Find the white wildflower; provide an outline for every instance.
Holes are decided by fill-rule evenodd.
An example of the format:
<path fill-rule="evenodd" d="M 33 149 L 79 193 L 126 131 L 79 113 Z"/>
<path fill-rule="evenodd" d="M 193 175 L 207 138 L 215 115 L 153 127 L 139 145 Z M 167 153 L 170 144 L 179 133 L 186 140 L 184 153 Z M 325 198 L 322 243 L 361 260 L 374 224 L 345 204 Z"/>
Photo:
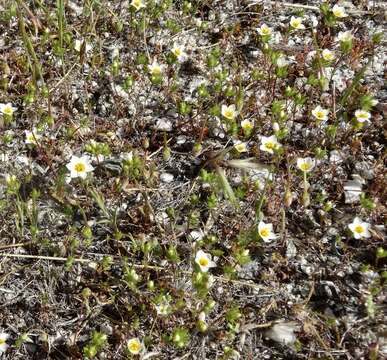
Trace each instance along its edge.
<path fill-rule="evenodd" d="M 348 227 L 352 232 L 355 239 L 366 238 L 370 238 L 371 234 L 369 230 L 370 226 L 370 224 L 362 221 L 359 217 L 355 217 L 352 223 L 349 224 Z"/>
<path fill-rule="evenodd" d="M 315 164 L 315 160 L 309 157 L 305 158 L 298 158 L 297 161 L 297 166 L 301 171 L 305 172 L 309 172 L 314 168 Z"/>
<path fill-rule="evenodd" d="M 273 225 L 270 223 L 265 223 L 262 221 L 260 221 L 258 225 L 258 231 L 259 235 L 262 239 L 265 242 L 269 242 L 277 237 L 273 231 Z"/>
<path fill-rule="evenodd" d="M 87 178 L 87 173 L 92 172 L 94 169 L 91 165 L 89 161 L 89 157 L 84 155 L 80 157 L 74 156 L 73 155 L 70 161 L 66 166 L 67 168 L 70 172 L 70 178 L 74 178 L 79 177 L 83 179 Z"/>
<path fill-rule="evenodd" d="M 201 271 L 203 272 L 207 272 L 210 268 L 215 267 L 216 267 L 216 264 L 213 260 L 212 262 L 212 258 L 210 254 L 208 254 L 201 250 L 199 250 L 196 254 L 195 259 L 195 263 L 199 265 Z"/>
<path fill-rule="evenodd" d="M 346 12 L 345 11 L 344 7 L 340 6 L 336 4 L 336 6 L 335 4 L 331 10 L 335 17 L 339 18 L 343 18 L 348 16 Z"/>
<path fill-rule="evenodd" d="M 260 28 L 257 29 L 258 33 L 262 36 L 270 36 L 272 33 L 272 29 L 265 24 L 262 24 Z"/>
<path fill-rule="evenodd" d="M 318 105 L 312 111 L 312 115 L 318 120 L 323 121 L 327 121 L 328 119 L 329 110 L 325 109 Z"/>
<path fill-rule="evenodd" d="M 305 26 L 302 24 L 303 18 L 299 17 L 292 16 L 290 21 L 290 25 L 293 29 L 300 30 L 305 29 Z"/>
<path fill-rule="evenodd" d="M 282 146 L 281 145 L 277 140 L 276 136 L 274 135 L 273 135 L 269 137 L 262 136 L 261 138 L 261 142 L 260 149 L 263 151 L 268 152 L 271 154 L 273 154 L 275 150 Z"/>
<path fill-rule="evenodd" d="M 362 110 L 356 110 L 355 112 L 355 116 L 358 122 L 362 123 L 370 120 L 371 116 L 371 115 L 368 111 Z"/>

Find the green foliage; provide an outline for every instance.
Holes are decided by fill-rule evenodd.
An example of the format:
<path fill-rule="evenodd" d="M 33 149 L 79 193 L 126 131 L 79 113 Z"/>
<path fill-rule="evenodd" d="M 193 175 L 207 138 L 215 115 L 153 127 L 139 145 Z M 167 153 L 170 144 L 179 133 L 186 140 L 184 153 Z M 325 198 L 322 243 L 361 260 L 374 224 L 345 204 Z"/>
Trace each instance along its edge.
<path fill-rule="evenodd" d="M 107 342 L 107 335 L 101 332 L 95 331 L 94 332 L 93 330 L 92 337 L 89 343 L 84 347 L 83 352 L 86 357 L 91 359 L 95 358 L 98 353 L 104 348 Z"/>

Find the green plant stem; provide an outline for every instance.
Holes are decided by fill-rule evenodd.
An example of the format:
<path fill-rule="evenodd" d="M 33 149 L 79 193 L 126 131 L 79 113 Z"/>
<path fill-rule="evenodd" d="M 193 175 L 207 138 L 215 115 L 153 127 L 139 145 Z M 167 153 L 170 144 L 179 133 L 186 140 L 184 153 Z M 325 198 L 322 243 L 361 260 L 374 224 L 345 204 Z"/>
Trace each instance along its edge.
<path fill-rule="evenodd" d="M 38 79 L 39 80 L 42 81 L 44 85 L 44 80 L 42 74 L 41 66 L 36 54 L 30 38 L 26 31 L 24 19 L 22 11 L 23 4 L 21 0 L 17 0 L 18 5 L 17 8 L 17 13 L 19 30 L 25 47 L 30 60 L 30 65 L 32 69 L 34 76 L 35 86 Z M 31 62 L 33 62 L 33 66 L 32 67 Z M 32 57 L 32 61 L 31 60 Z"/>
<path fill-rule="evenodd" d="M 265 198 L 266 191 L 269 183 L 268 179 L 265 179 L 265 183 L 256 209 L 256 223 L 258 224 L 262 219 L 262 211 L 261 211 Z"/>
<path fill-rule="evenodd" d="M 65 75 L 64 54 L 64 20 L 65 16 L 64 11 L 65 13 L 64 6 L 64 0 L 57 0 L 57 6 L 58 26 L 58 34 L 60 50 L 61 61 L 62 65 L 63 75 Z"/>

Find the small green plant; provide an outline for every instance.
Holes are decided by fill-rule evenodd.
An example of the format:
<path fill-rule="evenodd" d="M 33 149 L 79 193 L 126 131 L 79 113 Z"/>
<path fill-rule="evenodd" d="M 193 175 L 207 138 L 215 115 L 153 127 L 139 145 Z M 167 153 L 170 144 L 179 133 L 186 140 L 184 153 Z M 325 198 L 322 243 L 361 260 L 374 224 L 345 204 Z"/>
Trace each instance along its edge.
<path fill-rule="evenodd" d="M 83 350 L 84 356 L 90 359 L 92 359 L 96 357 L 99 352 L 101 352 L 106 345 L 107 341 L 107 335 L 101 332 L 95 331 L 92 332 L 92 337 L 89 343 L 85 346 Z"/>
<path fill-rule="evenodd" d="M 174 345 L 175 346 L 179 348 L 182 348 L 187 346 L 189 341 L 189 333 L 187 329 L 183 328 L 175 328 L 172 332 L 170 336 L 170 340 Z"/>

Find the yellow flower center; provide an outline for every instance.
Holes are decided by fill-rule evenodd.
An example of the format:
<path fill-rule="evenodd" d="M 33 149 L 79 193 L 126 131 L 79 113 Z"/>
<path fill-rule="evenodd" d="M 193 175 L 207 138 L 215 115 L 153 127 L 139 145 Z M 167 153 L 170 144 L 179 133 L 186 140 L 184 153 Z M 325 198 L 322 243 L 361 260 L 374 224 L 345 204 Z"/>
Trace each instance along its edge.
<path fill-rule="evenodd" d="M 291 25 L 296 28 L 300 26 L 301 22 L 299 19 L 294 19 L 296 20 L 293 20 Z"/>
<path fill-rule="evenodd" d="M 226 110 L 224 113 L 224 115 L 225 117 L 230 119 L 234 117 L 234 112 L 231 110 Z"/>
<path fill-rule="evenodd" d="M 8 106 L 3 108 L 3 113 L 7 115 L 11 115 L 13 114 L 13 110 L 12 107 Z"/>
<path fill-rule="evenodd" d="M 246 151 L 246 147 L 245 144 L 242 143 L 240 144 L 235 145 L 235 149 L 239 152 L 243 152 Z"/>
<path fill-rule="evenodd" d="M 269 35 L 270 33 L 270 29 L 267 27 L 263 27 L 262 29 L 261 27 L 261 31 L 263 35 Z"/>
<path fill-rule="evenodd" d="M 174 48 L 174 53 L 177 57 L 181 55 L 181 49 L 177 48 L 175 50 Z"/>
<path fill-rule="evenodd" d="M 357 225 L 354 229 L 355 232 L 359 234 L 363 233 L 364 231 L 364 230 L 363 226 L 359 225 Z"/>
<path fill-rule="evenodd" d="M 153 75 L 157 75 L 161 74 L 161 69 L 160 67 L 156 65 L 157 66 L 152 66 L 151 71 L 151 72 Z"/>
<path fill-rule="evenodd" d="M 324 117 L 324 113 L 322 111 L 318 111 L 316 114 L 316 117 L 320 119 Z"/>
<path fill-rule="evenodd" d="M 275 148 L 275 144 L 272 142 L 268 142 L 265 144 L 266 148 L 271 150 Z"/>
<path fill-rule="evenodd" d="M 0 340 L 0 345 L 1 345 L 5 344 L 5 340 L 1 339 Z"/>
<path fill-rule="evenodd" d="M 203 266 L 204 267 L 208 266 L 209 262 L 209 260 L 207 258 L 203 257 L 199 259 L 199 265 Z"/>
<path fill-rule="evenodd" d="M 134 0 L 133 2 L 133 6 L 137 8 L 139 8 L 141 5 L 141 0 Z"/>
<path fill-rule="evenodd" d="M 367 118 L 367 114 L 365 113 L 360 113 L 360 115 L 359 113 L 357 117 L 362 119 L 366 119 Z"/>
<path fill-rule="evenodd" d="M 307 171 L 310 170 L 311 166 L 309 163 L 303 162 L 305 163 L 301 163 L 300 165 L 300 169 L 303 171 Z"/>
<path fill-rule="evenodd" d="M 270 234 L 270 230 L 268 228 L 264 228 L 260 230 L 260 233 L 261 237 L 268 237 Z"/>
<path fill-rule="evenodd" d="M 343 17 L 344 13 L 342 10 L 343 9 L 337 9 L 333 12 L 336 17 Z"/>
<path fill-rule="evenodd" d="M 75 164 L 74 168 L 76 172 L 84 172 L 86 168 L 84 164 L 82 163 L 79 163 Z"/>
<path fill-rule="evenodd" d="M 137 341 L 132 341 L 129 345 L 128 347 L 131 352 L 139 352 L 141 348 L 141 344 Z"/>

